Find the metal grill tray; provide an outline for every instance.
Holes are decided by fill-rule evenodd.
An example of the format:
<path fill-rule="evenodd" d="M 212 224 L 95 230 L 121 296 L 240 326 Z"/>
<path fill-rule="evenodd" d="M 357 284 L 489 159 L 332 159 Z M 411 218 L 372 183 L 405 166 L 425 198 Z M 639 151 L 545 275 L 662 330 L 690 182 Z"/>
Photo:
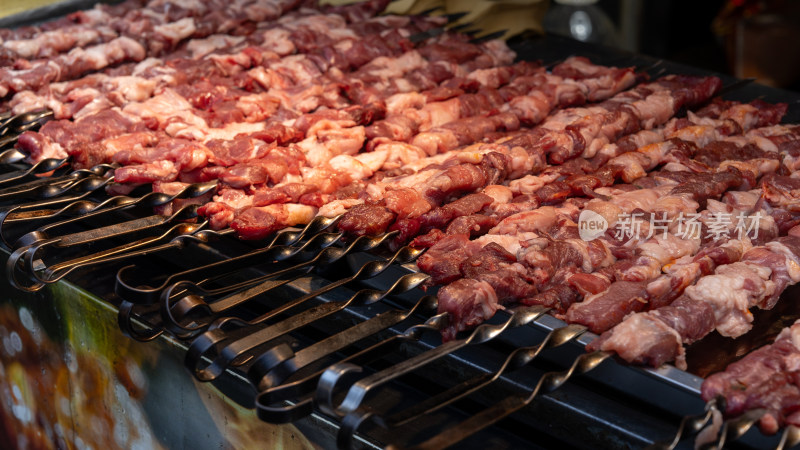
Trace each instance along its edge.
<path fill-rule="evenodd" d="M 798 289 L 788 289 L 775 310 L 757 313 L 754 330 L 736 341 L 713 335 L 688 348 L 689 373 L 668 365 L 657 369 L 643 369 L 608 361 L 589 373 L 575 377 L 555 391 L 541 394 L 531 406 L 493 427 L 474 436 L 458 448 L 548 448 L 570 446 L 581 448 L 635 448 L 670 439 L 676 430 L 682 415 L 702 413 L 704 405 L 698 394 L 703 375 L 718 370 L 750 350 L 769 341 L 784 326 L 800 315 L 792 300 L 798 296 Z M 393 386 L 395 396 L 426 396 L 454 380 L 494 371 L 512 349 L 537 343 L 551 330 L 565 326 L 564 322 L 545 314 L 531 325 L 507 331 L 487 344 L 472 346 L 448 356 L 413 380 Z M 451 408 L 431 418 L 430 428 L 436 430 L 477 410 L 508 392 L 529 392 L 545 372 L 565 369 L 584 351 L 583 346 L 597 336 L 587 333 L 569 345 L 545 352 L 530 365 L 501 378 L 496 387 L 461 408 Z M 556 36 L 512 40 L 511 45 L 522 59 L 552 62 L 574 55 L 588 56 L 595 63 L 647 67 L 658 61 L 654 58 L 586 44 Z M 366 307 L 347 309 L 341 313 L 311 326 L 315 331 L 292 335 L 291 346 L 306 345 L 319 336 L 329 335 L 389 309 L 392 303 L 405 308 L 410 307 L 422 293 L 414 292 Z M 760 98 L 769 102 L 788 102 L 790 106 L 784 122 L 800 123 L 800 94 L 753 84 L 724 95 L 728 99 L 746 101 Z M 281 288 L 287 298 L 306 294 L 336 278 L 335 272 L 349 272 L 361 266 L 370 256 L 359 254 L 349 258 L 349 267 L 337 267 L 299 279 Z M 252 406 L 254 392 L 238 369 L 214 382 L 218 387 L 238 402 Z M 22 25 L 54 17 L 87 4 L 81 0 L 64 3 L 0 21 L 0 26 Z M 93 272 L 71 275 L 69 279 L 114 303 L 113 282 Z M 373 426 L 360 431 L 377 445 L 402 444 L 411 437 Z M 741 439 L 729 445 L 733 448 L 768 448 L 777 446 L 777 437 L 767 437 L 751 430 Z M 417 270 L 414 265 L 396 266 L 364 285 L 383 290 L 400 276 Z M 439 345 L 439 337 L 429 333 L 418 344 L 401 347 L 398 357 L 408 357 Z M 709 75 L 709 71 L 664 61 L 658 67 L 668 73 Z M 317 304 L 348 299 L 356 291 L 343 287 L 314 299 Z M 193 252 L 214 259 L 226 253 L 207 246 L 193 244 Z M 498 323 L 508 318 L 508 313 L 500 311 L 489 323 Z M 407 324 L 389 328 L 387 335 L 403 333 Z M 726 85 L 735 82 L 733 77 L 718 74 Z M 683 442 L 681 446 L 690 447 L 691 442 Z"/>

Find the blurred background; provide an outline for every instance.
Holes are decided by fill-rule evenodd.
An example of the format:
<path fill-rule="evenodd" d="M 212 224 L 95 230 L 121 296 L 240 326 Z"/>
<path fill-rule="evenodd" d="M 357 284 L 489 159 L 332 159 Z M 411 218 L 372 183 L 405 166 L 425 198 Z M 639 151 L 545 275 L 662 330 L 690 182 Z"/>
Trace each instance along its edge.
<path fill-rule="evenodd" d="M 417 13 L 437 7 L 448 13 L 467 13 L 455 25 L 464 25 L 463 31 L 478 31 L 483 34 L 508 29 L 506 36 L 519 33 L 536 34 L 548 33 L 566 36 L 579 40 L 649 55 L 744 78 L 754 77 L 762 84 L 800 91 L 800 0 L 517 0 L 395 0 L 388 9 L 400 13 Z"/>
<path fill-rule="evenodd" d="M 800 91 L 800 0 L 543 0 L 398 0 L 389 7 L 402 9 L 403 5 L 414 4 L 406 11 L 415 13 L 439 4 L 449 13 L 468 12 L 458 23 L 471 25 L 464 30 L 477 29 L 482 33 L 508 29 L 510 34 L 557 34 L 583 41 L 627 50 L 744 78 L 756 78 L 758 82 L 770 86 Z"/>
<path fill-rule="evenodd" d="M 759 83 L 800 91 L 800 0 L 703 0 L 661 0 L 657 1 L 631 0 L 569 1 L 567 0 L 551 1 L 544 20 L 545 28 L 554 33 L 569 34 L 578 39 L 574 26 L 571 31 L 563 27 L 564 21 L 560 13 L 554 15 L 554 11 L 567 10 L 574 14 L 583 8 L 595 8 L 609 19 L 616 34 L 611 40 L 598 42 L 632 51 L 733 75 L 742 78 L 755 77 Z"/>

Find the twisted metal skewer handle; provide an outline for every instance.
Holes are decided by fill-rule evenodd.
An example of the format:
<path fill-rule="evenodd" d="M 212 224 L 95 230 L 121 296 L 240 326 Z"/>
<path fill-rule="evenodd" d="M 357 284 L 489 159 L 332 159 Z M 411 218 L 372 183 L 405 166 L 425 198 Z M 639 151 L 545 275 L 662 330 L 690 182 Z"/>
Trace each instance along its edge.
<path fill-rule="evenodd" d="M 516 308 L 507 320 L 499 324 L 484 324 L 477 327 L 467 338 L 450 341 L 362 379 L 347 388 L 347 393 L 344 400 L 338 405 L 334 403 L 334 391 L 341 389 L 341 379 L 356 370 L 361 370 L 347 365 L 334 365 L 328 368 L 321 378 L 317 393 L 317 403 L 324 412 L 333 415 L 344 416 L 358 408 L 369 393 L 379 386 L 446 356 L 470 344 L 477 344 L 486 342 L 501 334 L 505 330 L 527 324 L 546 313 L 550 309 L 540 306 Z"/>
<path fill-rule="evenodd" d="M 171 302 L 176 292 L 180 293 L 188 291 L 203 297 L 220 295 L 251 287 L 270 279 L 282 276 L 307 267 L 330 265 L 352 252 L 365 251 L 373 249 L 389 240 L 397 232 L 389 233 L 377 237 L 367 236 L 361 236 L 352 242 L 346 248 L 332 247 L 343 238 L 343 233 L 319 233 L 313 236 L 301 246 L 297 247 L 289 245 L 278 245 L 263 249 L 259 254 L 264 259 L 275 261 L 282 261 L 303 253 L 312 248 L 318 248 L 322 249 L 311 259 L 292 266 L 241 282 L 214 289 L 205 289 L 196 282 L 192 281 L 180 281 L 169 286 L 161 293 L 161 298 L 166 307 L 172 308 L 167 303 Z M 219 269 L 225 262 L 221 262 L 211 264 Z M 398 252 L 392 259 L 402 258 Z M 229 259 L 226 263 L 231 264 L 234 259 Z M 249 258 L 253 253 L 243 256 Z M 421 249 L 414 252 L 422 253 Z"/>
<path fill-rule="evenodd" d="M 54 111 L 47 109 L 31 111 L 14 115 L 10 115 L 7 117 L 0 117 L 0 137 L 11 133 L 18 134 L 30 130 L 50 120 L 54 117 Z"/>
<path fill-rule="evenodd" d="M 401 264 L 413 261 L 425 251 L 408 247 L 404 247 L 395 252 L 388 260 L 373 260 L 362 265 L 352 276 L 332 282 L 310 293 L 290 301 L 271 311 L 245 323 L 249 324 L 260 323 L 273 318 L 309 300 L 352 282 L 366 280 L 376 277 L 395 264 Z M 404 276 L 386 291 L 364 290 L 358 292 L 395 292 L 399 285 L 410 282 L 408 276 Z M 417 273 L 408 275 L 413 275 L 415 286 L 428 279 L 427 275 Z"/>
<path fill-rule="evenodd" d="M 729 441 L 734 441 L 743 435 L 752 428 L 752 426 L 759 422 L 766 412 L 764 409 L 755 409 L 746 412 L 737 418 L 725 421 L 719 433 L 716 441 L 703 444 L 699 447 L 704 450 L 722 450 Z"/>
<path fill-rule="evenodd" d="M 106 186 L 114 180 L 112 178 L 103 176 L 86 171 L 77 171 L 63 177 L 51 178 L 41 178 L 12 186 L 0 188 L 0 201 L 7 202 L 18 202 L 24 199 L 32 198 L 45 199 L 51 199 L 68 193 L 72 191 L 78 192 L 95 191 Z M 41 164 L 46 163 L 43 160 Z"/>
<path fill-rule="evenodd" d="M 497 381 L 505 373 L 523 367 L 535 359 L 543 350 L 558 347 L 574 340 L 581 336 L 588 329 L 580 325 L 568 325 L 563 327 L 551 330 L 538 345 L 517 348 L 508 355 L 499 369 L 493 373 L 481 374 L 458 384 L 411 407 L 385 418 L 369 408 L 362 407 L 348 414 L 342 422 L 337 438 L 338 446 L 344 448 L 351 448 L 353 444 L 353 439 L 362 423 L 371 419 L 388 429 L 401 426 L 437 411 L 484 388 Z"/>
<path fill-rule="evenodd" d="M 67 158 L 58 159 L 56 158 L 47 158 L 36 163 L 26 169 L 0 174 L 0 185 L 8 185 L 24 179 L 28 177 L 42 174 L 46 174 L 62 167 L 67 163 Z M 10 161 L 14 160 L 18 156 L 25 156 L 23 155 L 11 155 L 9 150 L 0 153 L 0 165 L 4 159 Z"/>
<path fill-rule="evenodd" d="M 423 415 L 434 412 L 467 396 L 482 389 L 496 381 L 505 373 L 518 369 L 530 363 L 538 357 L 543 350 L 559 347 L 577 339 L 588 329 L 584 326 L 578 325 L 567 325 L 567 326 L 551 330 L 538 345 L 518 348 L 513 351 L 507 356 L 502 365 L 496 372 L 484 375 L 480 375 L 457 385 L 453 388 L 441 394 L 427 400 L 415 407 L 390 417 L 386 422 L 387 427 L 395 427 L 414 420 Z"/>
<path fill-rule="evenodd" d="M 183 295 L 175 304 L 167 300 L 161 303 L 159 309 L 165 327 L 172 333 L 176 335 L 197 332 L 206 328 L 223 313 L 235 307 L 245 303 L 257 297 L 265 295 L 271 291 L 294 281 L 310 272 L 311 267 L 307 266 L 293 271 L 292 276 L 284 279 L 270 279 L 223 298 L 217 301 L 209 303 L 201 296 L 194 294 Z"/>
<path fill-rule="evenodd" d="M 345 249 L 328 247 L 308 261 L 239 283 L 215 290 L 206 290 L 193 283 L 177 283 L 162 293 L 162 314 L 167 322 L 179 328 L 191 331 L 181 324 L 189 312 L 202 310 L 211 315 L 208 321 L 223 312 L 294 280 L 290 279 L 275 283 L 274 279 L 290 274 L 300 273 L 297 277 L 306 274 L 319 263 L 333 257 L 334 261 L 346 256 L 353 248 L 373 248 L 388 240 L 393 235 L 390 233 L 378 238 L 362 236 Z M 396 252 L 390 259 L 382 261 L 368 261 L 354 275 L 330 283 L 310 293 L 285 303 L 269 312 L 243 323 L 248 326 L 261 323 L 287 311 L 309 300 L 353 281 L 364 280 L 377 276 L 396 263 L 403 263 L 415 260 L 424 251 L 405 247 Z M 173 290 L 179 288 L 206 296 L 238 289 L 244 289 L 210 304 L 205 302 L 204 298 L 198 295 L 184 296 L 175 303 L 171 302 Z M 232 323 L 233 318 L 217 319 L 218 324 Z M 322 255 L 333 255 L 328 258 Z M 427 279 L 427 275 L 419 275 Z M 358 243 L 362 238 L 364 243 Z M 217 326 L 212 323 L 211 328 Z"/>
<path fill-rule="evenodd" d="M 345 302 L 326 303 L 307 310 L 290 318 L 254 332 L 225 346 L 218 352 L 218 356 L 206 367 L 200 368 L 201 359 L 208 351 L 229 339 L 222 326 L 232 322 L 232 318 L 219 319 L 191 344 L 184 362 L 200 381 L 210 381 L 217 378 L 246 352 L 287 333 L 355 304 L 369 304 L 380 300 L 390 295 L 405 292 L 417 286 L 428 279 L 426 274 L 412 273 L 402 277 L 386 290 L 365 289 L 358 292 Z M 315 291 L 286 303 L 275 309 L 254 319 L 244 322 L 245 325 L 256 325 L 347 283 L 359 279 L 368 279 L 380 274 L 397 261 L 409 262 L 422 252 L 407 247 L 399 250 L 388 261 L 371 261 L 366 263 L 351 277 L 331 283 Z"/>
<path fill-rule="evenodd" d="M 608 352 L 597 351 L 592 353 L 585 353 L 576 358 L 569 370 L 558 372 L 549 372 L 543 375 L 535 387 L 527 397 L 516 395 L 507 397 L 499 402 L 451 428 L 424 442 L 411 448 L 418 449 L 439 449 L 448 447 L 496 423 L 506 417 L 530 404 L 542 391 L 549 392 L 558 388 L 568 381 L 572 376 L 589 372 L 611 356 Z"/>
<path fill-rule="evenodd" d="M 207 289 L 200 285 L 206 282 L 180 281 L 167 287 L 160 295 L 162 316 L 169 326 L 186 331 L 193 331 L 206 326 L 219 314 L 287 283 L 309 272 L 321 261 L 325 261 L 330 253 L 337 256 L 330 256 L 336 260 L 346 255 L 357 243 L 356 241 L 346 249 L 329 247 L 341 238 L 343 234 L 318 233 L 299 247 L 283 246 L 275 246 L 265 250 L 262 255 L 266 257 L 277 255 L 281 257 L 298 254 L 310 247 L 320 247 L 324 249 L 310 260 L 237 283 L 214 289 Z M 207 318 L 196 325 L 187 324 L 185 318 L 192 313 L 198 313 Z M 205 301 L 209 297 L 221 295 L 234 292 L 214 302 Z M 291 274 L 295 277 L 276 282 L 275 279 Z M 283 306 L 287 309 L 296 305 L 291 302 Z M 274 314 L 282 313 L 285 309 L 274 312 Z M 337 286 L 329 285 L 330 289 Z M 176 299 L 179 294 L 183 296 Z"/>
<path fill-rule="evenodd" d="M 164 291 L 174 284 L 183 281 L 193 281 L 198 282 L 204 278 L 217 276 L 235 270 L 252 265 L 254 261 L 264 259 L 264 255 L 270 252 L 273 247 L 280 246 L 287 246 L 295 244 L 310 234 L 314 236 L 308 240 L 326 245 L 331 245 L 335 242 L 321 241 L 317 236 L 337 222 L 339 218 L 327 218 L 319 216 L 310 222 L 301 230 L 284 230 L 276 234 L 266 246 L 239 256 L 226 259 L 209 264 L 188 269 L 170 275 L 160 284 L 155 286 L 135 284 L 131 273 L 135 270 L 136 266 L 127 266 L 120 269 L 116 277 L 115 291 L 121 298 L 140 304 L 149 304 L 157 302 Z M 172 294 L 166 295 L 171 298 Z"/>
<path fill-rule="evenodd" d="M 34 252 L 25 252 L 25 262 L 24 267 L 32 267 L 36 269 L 28 274 L 32 284 L 19 283 L 19 279 L 14 275 L 13 285 L 21 290 L 36 291 L 45 285 L 57 282 L 77 270 L 96 265 L 113 263 L 138 256 L 154 253 L 178 246 L 178 239 L 184 236 L 198 232 L 206 226 L 208 222 L 202 222 L 198 224 L 180 223 L 171 227 L 160 234 L 130 242 L 114 248 L 46 266 L 42 265 L 41 260 L 32 260 Z M 166 244 L 157 245 L 166 240 Z"/>
<path fill-rule="evenodd" d="M 705 411 L 702 415 L 688 416 L 683 417 L 676 433 L 670 442 L 657 442 L 647 447 L 648 450 L 673 450 L 687 434 L 694 434 L 700 431 L 712 418 L 714 414 L 720 411 L 720 406 L 722 401 L 721 397 L 717 397 L 708 402 L 705 407 Z"/>
<path fill-rule="evenodd" d="M 181 222 L 196 215 L 197 205 L 189 205 L 169 217 L 159 216 L 148 217 L 97 229 L 43 241 L 17 249 L 12 253 L 6 265 L 6 272 L 11 284 L 22 290 L 31 291 L 39 290 L 43 285 L 56 282 L 78 268 L 128 257 L 133 251 L 178 235 L 196 232 L 206 226 L 206 222 L 195 224 Z M 157 235 L 91 254 L 64 261 L 47 264 L 41 259 L 44 251 L 50 247 L 69 247 L 121 236 L 134 232 L 157 228 L 172 222 L 179 222 L 169 229 Z M 25 274 L 28 281 L 24 282 L 19 274 Z"/>
<path fill-rule="evenodd" d="M 296 352 L 284 345 L 286 351 L 279 350 L 280 346 L 269 350 L 256 358 L 248 371 L 248 376 L 259 391 L 264 391 L 278 385 L 298 370 L 324 358 L 331 356 L 335 353 L 392 326 L 399 324 L 420 310 L 434 311 L 439 302 L 435 296 L 428 295 L 420 298 L 415 305 L 408 309 L 394 309 L 380 314 L 346 329 Z"/>
<path fill-rule="evenodd" d="M 314 400 L 313 393 L 325 369 L 322 369 L 302 379 L 272 387 L 260 392 L 256 400 L 256 407 L 258 416 L 267 422 L 276 423 L 287 423 L 310 415 L 313 410 Z M 409 327 L 404 333 L 392 336 L 376 343 L 369 347 L 343 359 L 340 363 L 360 362 L 381 356 L 389 345 L 420 340 L 425 332 L 442 330 L 448 323 L 449 313 L 443 313 L 431 317 L 423 323 Z M 283 403 L 290 400 L 294 403 L 288 406 Z M 436 298 L 431 296 L 435 304 Z"/>
<path fill-rule="evenodd" d="M 768 413 L 763 409 L 752 409 L 737 417 L 724 421 L 716 434 L 716 439 L 706 442 L 695 443 L 695 447 L 707 450 L 724 448 L 729 442 L 737 440 L 745 434 Z M 706 426 L 710 427 L 709 423 L 715 415 L 721 415 L 725 401 L 723 397 L 716 397 L 706 404 L 704 413 L 700 415 L 683 417 L 680 426 L 673 439 L 669 442 L 654 443 L 646 448 L 656 450 L 672 450 L 684 439 L 688 436 L 695 435 Z M 775 450 L 794 447 L 800 443 L 800 428 L 788 424 L 784 429 Z"/>
<path fill-rule="evenodd" d="M 16 246 L 32 245 L 38 241 L 48 239 L 54 229 L 82 221 L 99 217 L 103 215 L 131 208 L 137 206 L 152 208 L 166 204 L 178 199 L 185 199 L 198 197 L 206 194 L 215 189 L 217 185 L 216 181 L 207 183 L 200 183 L 189 185 L 174 194 L 151 192 L 137 198 L 133 198 L 125 196 L 115 196 L 98 203 L 85 200 L 80 200 L 68 204 L 48 215 L 38 215 L 32 216 L 27 220 L 51 220 L 67 214 L 73 214 L 73 216 L 63 220 L 47 224 L 18 238 Z M 7 214 L 0 216 L 0 237 L 2 237 L 2 227 Z M 7 212 L 14 212 L 13 208 Z"/>

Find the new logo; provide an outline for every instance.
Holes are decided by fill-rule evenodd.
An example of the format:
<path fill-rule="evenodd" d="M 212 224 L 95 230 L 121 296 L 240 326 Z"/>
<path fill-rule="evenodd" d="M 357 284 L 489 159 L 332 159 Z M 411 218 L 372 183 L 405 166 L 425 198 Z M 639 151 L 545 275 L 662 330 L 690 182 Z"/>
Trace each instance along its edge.
<path fill-rule="evenodd" d="M 583 210 L 580 214 L 578 222 L 579 232 L 580 238 L 586 241 L 590 241 L 595 239 L 605 233 L 608 228 L 608 222 L 604 217 L 591 210 Z"/>

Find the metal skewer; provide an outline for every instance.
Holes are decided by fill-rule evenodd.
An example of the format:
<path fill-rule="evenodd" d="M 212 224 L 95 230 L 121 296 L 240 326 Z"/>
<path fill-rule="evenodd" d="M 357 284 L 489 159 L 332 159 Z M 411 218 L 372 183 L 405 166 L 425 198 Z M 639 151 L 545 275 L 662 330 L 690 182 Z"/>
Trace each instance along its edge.
<path fill-rule="evenodd" d="M 530 323 L 544 314 L 550 309 L 540 306 L 515 308 L 507 320 L 499 324 L 483 324 L 474 329 L 468 336 L 462 339 L 452 340 L 393 366 L 366 377 L 351 385 L 346 389 L 347 393 L 343 401 L 337 405 L 334 401 L 334 392 L 344 389 L 340 384 L 341 380 L 352 372 L 357 372 L 362 369 L 351 364 L 335 364 L 327 369 L 320 380 L 316 396 L 320 408 L 327 414 L 343 416 L 358 409 L 369 393 L 373 391 L 380 386 L 469 345 L 484 343 L 489 341 L 508 329 L 517 327 Z"/>
<path fill-rule="evenodd" d="M 609 352 L 596 352 L 583 354 L 576 358 L 568 370 L 560 372 L 548 372 L 542 376 L 536 386 L 527 397 L 515 395 L 506 398 L 453 427 L 446 430 L 434 437 L 411 448 L 418 449 L 438 449 L 447 447 L 455 444 L 479 431 L 484 429 L 528 405 L 543 391 L 548 392 L 556 389 L 565 383 L 576 374 L 581 374 L 591 371 L 611 356 Z"/>
<path fill-rule="evenodd" d="M 349 254 L 361 251 L 369 251 L 391 240 L 395 233 L 388 233 L 378 237 L 361 236 L 344 248 L 339 248 L 326 246 L 313 258 L 290 267 L 269 272 L 263 276 L 250 279 L 240 283 L 232 284 L 215 290 L 205 289 L 192 282 L 178 282 L 164 290 L 161 297 L 161 310 L 165 323 L 173 332 L 181 333 L 200 330 L 221 314 L 252 299 L 289 282 L 294 279 L 283 280 L 277 283 L 274 279 L 289 274 L 300 274 L 293 277 L 298 278 L 317 266 L 329 266 Z M 211 303 L 206 301 L 207 297 L 235 291 L 240 291 Z M 175 291 L 181 292 L 182 297 L 173 302 L 176 297 Z M 285 249 L 279 246 L 272 249 L 279 252 Z M 300 253 L 304 246 L 296 249 L 295 253 Z M 339 235 L 330 235 L 338 240 Z"/>
<path fill-rule="evenodd" d="M 260 392 L 256 399 L 256 407 L 258 416 L 263 420 L 273 423 L 287 423 L 309 415 L 313 409 L 314 391 L 320 378 L 326 369 L 322 369 L 299 380 L 270 387 Z M 394 335 L 352 355 L 341 360 L 340 363 L 363 364 L 373 359 L 382 357 L 388 351 L 389 347 L 394 347 L 404 342 L 412 342 L 417 341 L 423 337 L 424 333 L 431 331 L 439 331 L 449 324 L 449 313 L 443 313 L 427 319 L 423 324 L 411 326 L 402 334 Z M 263 373 L 261 367 L 265 362 L 256 360 L 251 367 L 250 379 L 254 384 L 263 385 L 270 382 L 259 376 Z M 269 360 L 275 353 L 286 350 L 280 345 L 261 356 Z M 292 405 L 284 405 L 287 400 L 293 401 Z M 372 320 L 379 321 L 381 316 L 377 316 Z"/>
<path fill-rule="evenodd" d="M 117 274 L 115 291 L 119 296 L 128 301 L 141 304 L 150 304 L 157 303 L 161 297 L 162 292 L 172 285 L 181 281 L 199 281 L 213 276 L 217 276 L 239 270 L 265 260 L 282 260 L 290 257 L 297 253 L 296 247 L 290 247 L 310 235 L 314 235 L 301 247 L 300 252 L 315 248 L 321 249 L 339 242 L 338 234 L 321 232 L 336 224 L 340 217 L 330 218 L 319 216 L 310 222 L 301 230 L 284 230 L 276 234 L 266 246 L 244 254 L 206 265 L 191 268 L 169 275 L 159 284 L 155 286 L 140 284 L 141 280 L 136 280 L 135 266 L 128 266 L 121 268 Z M 282 248 L 273 251 L 278 245 Z M 147 282 L 152 283 L 148 276 Z"/>
<path fill-rule="evenodd" d="M 259 345 L 342 309 L 348 305 L 358 301 L 366 302 L 377 301 L 394 292 L 404 292 L 427 280 L 428 276 L 416 273 L 402 278 L 385 291 L 377 291 L 370 289 L 360 291 L 344 303 L 328 303 L 312 308 L 274 325 L 256 329 L 245 337 L 222 347 L 208 365 L 203 368 L 202 363 L 205 355 L 221 343 L 230 339 L 225 329 L 231 325 L 245 326 L 258 325 L 325 293 L 351 282 L 372 278 L 382 273 L 395 263 L 406 263 L 412 261 L 423 252 L 419 250 L 406 247 L 399 249 L 389 260 L 367 262 L 353 275 L 328 284 L 310 293 L 285 303 L 274 309 L 251 320 L 246 321 L 231 317 L 218 319 L 202 334 L 193 341 L 186 354 L 185 364 L 200 381 L 210 381 L 219 377 L 229 365 L 240 365 L 248 360 L 241 357 L 248 351 Z"/>

